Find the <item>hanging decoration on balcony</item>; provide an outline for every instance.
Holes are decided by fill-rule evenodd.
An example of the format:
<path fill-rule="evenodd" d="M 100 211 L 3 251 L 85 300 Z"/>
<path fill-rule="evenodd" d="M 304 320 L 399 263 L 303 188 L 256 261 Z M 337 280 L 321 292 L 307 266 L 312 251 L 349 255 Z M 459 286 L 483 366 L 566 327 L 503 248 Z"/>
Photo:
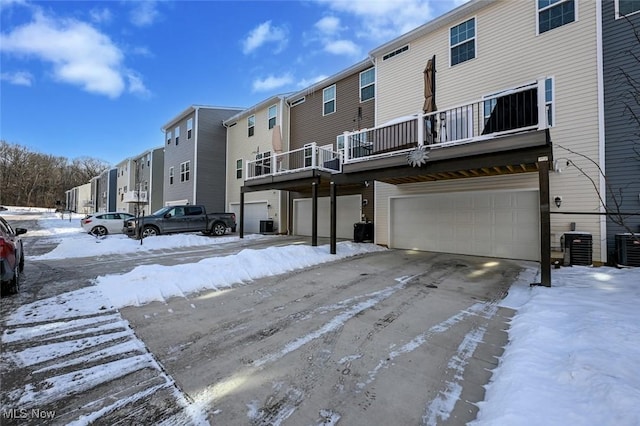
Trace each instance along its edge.
<path fill-rule="evenodd" d="M 417 147 L 407 153 L 407 158 L 408 164 L 414 167 L 420 167 L 424 164 L 426 164 L 429 157 L 428 155 L 429 149 L 423 146 L 421 147 Z"/>

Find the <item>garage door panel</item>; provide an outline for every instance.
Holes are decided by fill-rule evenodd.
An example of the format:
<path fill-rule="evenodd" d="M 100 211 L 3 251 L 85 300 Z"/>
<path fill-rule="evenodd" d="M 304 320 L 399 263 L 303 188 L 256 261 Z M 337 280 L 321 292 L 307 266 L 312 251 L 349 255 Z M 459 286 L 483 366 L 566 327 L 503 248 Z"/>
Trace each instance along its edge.
<path fill-rule="evenodd" d="M 336 235 L 340 238 L 353 238 L 354 223 L 361 221 L 361 195 L 337 196 L 336 215 Z M 294 202 L 294 235 L 312 236 L 312 199 L 296 199 Z M 318 197 L 318 235 L 321 237 L 330 237 L 330 197 Z"/>
<path fill-rule="evenodd" d="M 535 260 L 539 260 L 539 207 L 537 191 L 506 192 L 499 192 L 428 194 L 430 195 L 390 198 L 390 230 L 389 241 L 391 247 L 438 251 L 486 256 Z"/>
<path fill-rule="evenodd" d="M 260 231 L 259 226 L 260 221 L 263 220 L 268 219 L 268 202 L 251 202 L 245 203 L 244 216 L 244 224 L 243 228 L 245 233 L 257 233 Z M 240 217 L 240 207 L 239 203 L 232 203 L 230 207 L 232 212 L 235 213 L 238 221 Z"/>

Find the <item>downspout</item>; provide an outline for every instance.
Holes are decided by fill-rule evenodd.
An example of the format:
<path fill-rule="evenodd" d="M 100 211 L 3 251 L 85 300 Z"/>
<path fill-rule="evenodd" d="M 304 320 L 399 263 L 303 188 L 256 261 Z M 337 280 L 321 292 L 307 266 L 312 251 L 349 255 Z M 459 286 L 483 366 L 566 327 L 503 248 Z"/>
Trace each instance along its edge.
<path fill-rule="evenodd" d="M 148 167 L 149 177 L 149 183 L 147 191 L 148 197 L 147 205 L 148 207 L 147 213 L 146 211 L 145 214 L 148 214 L 152 212 L 152 203 L 153 181 L 154 159 L 153 150 L 148 153 L 150 159 L 150 163 Z"/>
<path fill-rule="evenodd" d="M 198 158 L 198 131 L 199 121 L 198 117 L 199 113 L 199 107 L 194 107 L 195 111 L 194 122 L 195 120 L 194 129 L 195 136 L 194 141 L 194 163 L 192 168 L 190 172 L 193 176 L 193 200 L 192 204 L 197 204 L 197 196 L 196 198 L 197 190 L 197 180 Z"/>
<path fill-rule="evenodd" d="M 229 212 L 230 210 L 230 204 L 229 189 L 230 184 L 227 182 L 231 172 L 229 169 L 231 164 L 229 161 L 230 156 L 229 155 L 229 138 L 228 131 L 229 127 L 225 123 L 223 119 L 222 124 L 225 129 L 225 163 L 226 167 L 225 192 L 224 211 L 227 211 L 227 207 L 229 206 Z"/>
<path fill-rule="evenodd" d="M 287 225 L 284 222 L 282 211 L 283 199 L 283 191 L 278 189 L 278 209 L 279 213 L 278 224 L 278 233 L 282 233 L 283 228 Z M 279 117 L 279 122 L 281 134 L 281 139 L 283 138 L 284 120 L 285 109 L 285 105 L 289 105 L 285 101 L 284 96 L 280 96 L 280 109 L 281 113 Z M 285 150 L 283 146 L 283 152 L 289 151 L 289 147 Z M 288 191 L 286 197 L 287 199 L 287 207 L 288 205 Z M 288 224 L 288 212 L 285 216 L 287 219 Z M 275 164 L 274 167 L 278 167 Z M 288 228 L 287 233 L 288 235 Z"/>
<path fill-rule="evenodd" d="M 605 166 L 606 162 L 605 153 L 605 132 L 604 109 L 604 92 L 602 30 L 602 0 L 596 0 L 596 44 L 597 76 L 598 131 L 598 162 L 601 172 L 599 175 L 600 197 L 605 203 L 607 202 L 606 183 L 606 173 Z M 607 215 L 600 215 L 600 258 L 603 263 L 607 262 Z M 600 204 L 600 213 L 606 213 L 605 205 Z"/>

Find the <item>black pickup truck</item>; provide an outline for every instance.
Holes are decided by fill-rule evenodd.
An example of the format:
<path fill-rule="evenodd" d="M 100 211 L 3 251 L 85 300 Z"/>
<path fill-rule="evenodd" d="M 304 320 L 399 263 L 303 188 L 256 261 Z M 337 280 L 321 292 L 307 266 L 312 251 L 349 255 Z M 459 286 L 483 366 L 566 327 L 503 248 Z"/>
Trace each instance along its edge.
<path fill-rule="evenodd" d="M 172 233 L 191 232 L 195 232 L 199 231 L 207 235 L 212 235 L 220 236 L 225 234 L 229 228 L 232 232 L 236 232 L 236 219 L 234 213 L 211 213 L 207 214 L 204 206 L 200 205 L 176 205 L 164 207 L 150 215 L 137 218 L 128 219 L 124 221 L 123 233 L 131 237 L 145 237 Z"/>

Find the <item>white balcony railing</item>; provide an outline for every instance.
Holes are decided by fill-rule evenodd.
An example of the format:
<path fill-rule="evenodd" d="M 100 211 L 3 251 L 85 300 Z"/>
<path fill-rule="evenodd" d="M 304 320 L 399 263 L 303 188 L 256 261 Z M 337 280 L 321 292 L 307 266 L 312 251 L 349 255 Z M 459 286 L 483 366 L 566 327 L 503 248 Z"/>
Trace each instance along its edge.
<path fill-rule="evenodd" d="M 246 179 L 249 180 L 267 176 L 272 176 L 314 169 L 325 171 L 331 173 L 340 173 L 342 164 L 340 153 L 334 151 L 329 147 L 320 147 L 315 143 L 311 143 L 304 147 L 294 150 L 281 153 L 275 153 L 268 157 L 246 162 Z"/>
<path fill-rule="evenodd" d="M 369 160 L 409 151 L 419 146 L 442 147 L 471 143 L 509 134 L 546 128 L 548 112 L 545 102 L 545 79 L 531 84 L 458 106 L 429 113 L 414 115 L 397 119 L 375 128 L 343 133 L 345 146 L 342 159 L 345 164 Z"/>
<path fill-rule="evenodd" d="M 143 203 L 147 203 L 148 201 L 147 195 L 147 191 L 129 191 L 123 194 L 123 200 L 121 201 L 128 203 L 136 203 L 138 202 Z"/>

